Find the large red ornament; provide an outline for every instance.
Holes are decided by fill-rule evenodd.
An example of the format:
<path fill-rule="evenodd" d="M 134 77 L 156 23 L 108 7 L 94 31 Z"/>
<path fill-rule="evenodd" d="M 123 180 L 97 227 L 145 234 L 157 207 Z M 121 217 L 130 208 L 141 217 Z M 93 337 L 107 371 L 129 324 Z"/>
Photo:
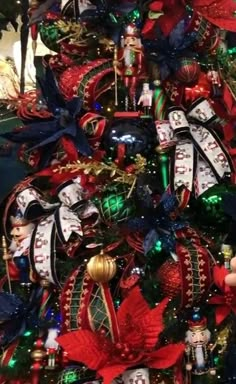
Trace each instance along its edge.
<path fill-rule="evenodd" d="M 176 79 L 182 83 L 187 84 L 195 83 L 198 80 L 200 72 L 200 67 L 196 60 L 190 58 L 183 57 L 180 61 L 180 65 L 179 69 L 175 72 L 175 75 Z"/>
<path fill-rule="evenodd" d="M 180 272 L 179 263 L 174 261 L 175 260 L 168 260 L 158 269 L 157 274 L 158 279 L 160 282 L 162 291 L 164 295 L 170 298 L 173 298 L 177 296 L 180 291 L 181 287 L 181 276 Z"/>

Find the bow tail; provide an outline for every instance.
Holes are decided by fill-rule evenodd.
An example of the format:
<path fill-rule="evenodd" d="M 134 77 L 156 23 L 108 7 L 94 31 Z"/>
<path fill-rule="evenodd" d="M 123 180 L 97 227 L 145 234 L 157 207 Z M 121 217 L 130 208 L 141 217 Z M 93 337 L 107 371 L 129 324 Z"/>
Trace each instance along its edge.
<path fill-rule="evenodd" d="M 224 146 L 216 134 L 208 129 L 202 126 L 198 126 L 190 124 L 190 130 L 191 134 L 194 144 L 202 158 L 208 163 L 210 167 L 218 182 L 226 175 L 234 171 L 232 161 L 229 155 Z"/>
<path fill-rule="evenodd" d="M 207 190 L 217 184 L 218 182 L 208 163 L 201 157 L 198 152 L 197 157 L 197 163 L 196 172 L 194 180 L 194 186 L 195 196 L 197 197 L 199 196 Z"/>
<path fill-rule="evenodd" d="M 171 176 L 172 184 L 172 190 L 176 191 L 180 187 L 185 186 L 186 189 L 191 192 L 192 191 L 194 174 L 195 168 L 195 153 L 193 143 L 189 140 L 179 140 L 176 146 L 174 160 L 173 158 L 171 169 L 172 167 L 172 178 Z"/>
<path fill-rule="evenodd" d="M 56 285 L 60 285 L 56 272 L 56 265 L 55 267 L 56 259 L 55 245 L 56 241 L 56 232 L 55 223 L 53 215 L 41 220 L 35 228 L 32 234 L 30 245 L 30 256 L 31 264 L 33 271 L 37 274 L 42 278 L 47 280 Z"/>

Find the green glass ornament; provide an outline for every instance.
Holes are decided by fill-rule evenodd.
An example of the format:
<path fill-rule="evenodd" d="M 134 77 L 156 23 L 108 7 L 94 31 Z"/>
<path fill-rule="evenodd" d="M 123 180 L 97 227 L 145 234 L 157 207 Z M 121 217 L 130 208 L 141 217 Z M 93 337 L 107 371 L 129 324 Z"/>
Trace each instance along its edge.
<path fill-rule="evenodd" d="M 235 186 L 231 186 L 223 184 L 221 185 L 216 185 L 212 187 L 205 192 L 194 202 L 190 203 L 190 208 L 194 210 L 196 220 L 199 226 L 211 226 L 215 228 L 219 228 L 222 231 L 226 230 L 227 231 L 229 220 L 228 216 L 225 214 L 223 205 L 224 197 L 228 192 L 235 193 Z"/>
<path fill-rule="evenodd" d="M 46 47 L 53 51 L 58 52 L 60 51 L 60 45 L 58 42 L 63 36 L 64 38 L 64 34 L 62 34 L 59 28 L 55 22 L 49 22 L 45 21 L 40 24 L 39 31 L 42 42 L 44 43 Z"/>
<path fill-rule="evenodd" d="M 135 210 L 135 206 L 134 202 L 131 198 L 127 198 L 129 191 L 129 187 L 124 184 L 115 183 L 109 186 L 104 190 L 103 194 L 99 203 L 99 208 L 101 215 L 103 219 L 106 223 L 120 223 L 125 221 L 129 219 L 133 214 Z"/>

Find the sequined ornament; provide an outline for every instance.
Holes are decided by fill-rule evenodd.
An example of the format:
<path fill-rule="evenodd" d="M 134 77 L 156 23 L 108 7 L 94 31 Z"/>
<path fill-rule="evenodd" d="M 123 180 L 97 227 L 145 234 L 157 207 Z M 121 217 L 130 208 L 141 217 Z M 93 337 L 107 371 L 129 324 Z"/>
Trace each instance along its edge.
<path fill-rule="evenodd" d="M 157 276 L 160 282 L 161 288 L 164 295 L 170 298 L 173 298 L 177 296 L 180 291 L 181 285 L 181 277 L 180 270 L 178 262 L 172 261 L 173 260 L 168 260 L 158 269 L 157 274 Z"/>
<path fill-rule="evenodd" d="M 47 15 L 46 13 L 44 20 L 39 26 L 39 31 L 41 39 L 45 46 L 51 50 L 58 52 L 60 51 L 60 44 L 57 42 L 61 39 L 66 36 L 66 33 L 63 33 L 58 24 L 58 16 L 48 13 Z"/>
<path fill-rule="evenodd" d="M 90 277 L 96 282 L 100 283 L 104 283 L 109 281 L 115 276 L 117 268 L 115 261 L 115 259 L 108 255 L 103 253 L 103 251 L 101 251 L 101 253 L 92 257 L 89 261 L 87 265 L 87 271 Z"/>
<path fill-rule="evenodd" d="M 200 67 L 197 61 L 191 58 L 183 57 L 182 59 L 181 57 L 179 69 L 175 72 L 175 75 L 176 79 L 185 84 L 190 84 L 195 82 L 198 80 L 200 73 Z"/>
<path fill-rule="evenodd" d="M 127 197 L 130 188 L 122 184 L 116 183 L 107 187 L 104 191 L 99 203 L 99 208 L 101 215 L 103 219 L 106 223 L 120 223 L 125 221 L 131 217 L 135 210 L 135 205 L 133 200 Z"/>

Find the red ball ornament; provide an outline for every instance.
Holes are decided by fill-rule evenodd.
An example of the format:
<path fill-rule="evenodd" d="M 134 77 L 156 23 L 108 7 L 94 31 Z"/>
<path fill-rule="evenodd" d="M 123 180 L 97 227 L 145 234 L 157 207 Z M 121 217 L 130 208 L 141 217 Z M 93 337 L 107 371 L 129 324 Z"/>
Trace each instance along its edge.
<path fill-rule="evenodd" d="M 181 276 L 180 272 L 179 263 L 171 260 L 168 260 L 158 269 L 157 274 L 158 279 L 160 282 L 161 288 L 165 296 L 172 298 L 176 297 L 180 291 L 181 287 Z"/>
<path fill-rule="evenodd" d="M 175 76 L 177 80 L 184 84 L 190 84 L 195 82 L 198 80 L 200 73 L 200 66 L 197 62 L 197 61 L 191 58 L 188 58 L 184 57 L 180 59 L 180 63 L 179 68 L 175 73 Z"/>

